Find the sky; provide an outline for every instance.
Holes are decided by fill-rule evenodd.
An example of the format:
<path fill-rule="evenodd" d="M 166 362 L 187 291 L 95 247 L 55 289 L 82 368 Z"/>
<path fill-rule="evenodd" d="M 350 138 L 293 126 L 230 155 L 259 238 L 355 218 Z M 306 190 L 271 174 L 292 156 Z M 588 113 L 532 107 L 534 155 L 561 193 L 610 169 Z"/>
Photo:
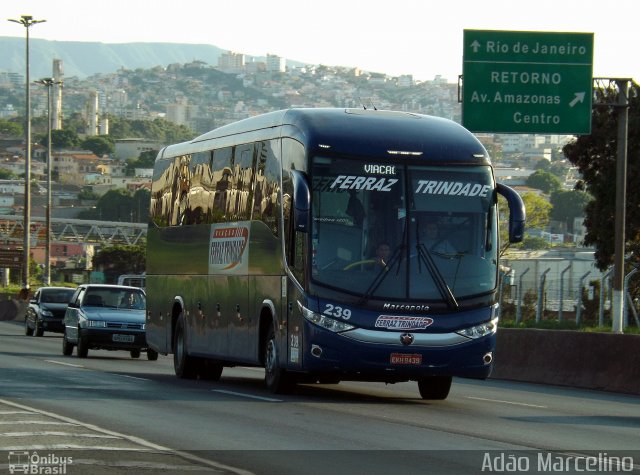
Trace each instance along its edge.
<path fill-rule="evenodd" d="M 394 76 L 410 73 L 416 80 L 431 80 L 438 74 L 454 83 L 462 72 L 463 29 L 493 30 L 579 32 L 594 33 L 593 77 L 632 78 L 640 82 L 640 60 L 634 47 L 640 14 L 640 1 L 636 0 L 437 0 L 146 0 L 109 0 L 101 2 L 70 0 L 2 0 L 2 13 L 8 19 L 28 15 L 47 21 L 30 27 L 30 37 L 61 41 L 82 41 L 107 43 L 158 42 L 204 44 L 214 45 L 226 50 L 257 56 L 271 54 L 306 63 L 353 67 Z M 0 36 L 25 37 L 24 27 L 8 21 L 0 21 Z"/>

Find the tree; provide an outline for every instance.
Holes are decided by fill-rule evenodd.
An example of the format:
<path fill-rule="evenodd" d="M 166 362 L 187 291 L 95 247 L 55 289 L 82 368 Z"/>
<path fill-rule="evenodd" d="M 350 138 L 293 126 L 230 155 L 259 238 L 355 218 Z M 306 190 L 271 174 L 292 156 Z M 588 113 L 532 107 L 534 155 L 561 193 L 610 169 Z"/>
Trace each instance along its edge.
<path fill-rule="evenodd" d="M 52 148 L 60 148 L 75 147 L 79 145 L 80 141 L 77 133 L 73 130 L 65 129 L 51 131 L 52 143 Z M 48 144 L 48 139 L 46 135 L 40 140 L 40 144 L 46 147 Z"/>
<path fill-rule="evenodd" d="M 97 269 L 102 269 L 105 275 L 106 282 L 116 283 L 118 275 L 127 274 L 139 274 L 144 272 L 146 263 L 145 244 L 140 245 L 117 245 L 104 247 L 97 251 L 93 257 L 93 266 Z"/>
<path fill-rule="evenodd" d="M 522 198 L 524 202 L 526 211 L 526 227 L 529 229 L 538 229 L 542 230 L 546 228 L 549 222 L 551 208 L 551 204 L 545 199 L 536 193 L 529 192 L 523 194 Z"/>
<path fill-rule="evenodd" d="M 526 184 L 527 186 L 540 190 L 548 194 L 560 189 L 562 187 L 562 183 L 558 177 L 547 171 L 542 169 L 538 169 L 526 179 Z"/>
<path fill-rule="evenodd" d="M 0 168 L 0 179 L 16 179 L 17 177 L 11 170 Z"/>
<path fill-rule="evenodd" d="M 113 221 L 130 222 L 133 214 L 133 201 L 131 196 L 125 189 L 118 189 L 114 190 L 110 190 L 101 197 L 97 201 L 94 209 L 82 211 L 77 215 L 81 219 L 90 219 L 106 221 Z"/>
<path fill-rule="evenodd" d="M 4 135 L 10 137 L 21 137 L 23 134 L 23 128 L 20 124 L 4 119 L 0 119 L 0 135 Z"/>
<path fill-rule="evenodd" d="M 109 136 L 94 136 L 84 139 L 80 144 L 83 149 L 92 151 L 96 155 L 100 157 L 104 155 L 109 155 L 115 151 L 115 147 L 113 138 Z"/>
<path fill-rule="evenodd" d="M 148 151 L 141 152 L 138 158 L 127 161 L 127 174 L 133 174 L 136 167 L 137 168 L 148 168 L 153 169 L 154 167 L 155 159 L 158 153 L 158 150 L 152 150 Z"/>
<path fill-rule="evenodd" d="M 157 118 L 152 121 L 144 120 L 131 120 L 110 116 L 110 136 L 115 139 L 136 137 L 154 140 L 164 143 L 173 143 L 180 142 L 192 139 L 196 134 L 184 125 L 179 125 L 163 119 Z"/>
<path fill-rule="evenodd" d="M 616 173 L 617 149 L 617 110 L 611 107 L 594 107 L 592 115 L 592 131 L 590 135 L 581 136 L 564 147 L 563 151 L 568 160 L 578 168 L 584 181 L 578 184 L 577 188 L 588 192 L 593 198 L 587 205 L 585 211 L 585 225 L 587 229 L 585 244 L 595 246 L 595 257 L 598 268 L 604 270 L 612 264 L 615 251 L 614 247 Z M 633 192 L 632 186 L 640 182 L 640 86 L 634 83 L 629 92 L 629 103 L 627 175 L 627 186 L 631 193 L 627 192 L 626 215 L 626 233 L 625 240 L 629 249 L 640 240 L 640 210 L 638 194 Z M 599 94 L 601 98 L 616 101 L 617 92 L 604 91 Z"/>
<path fill-rule="evenodd" d="M 582 191 L 574 190 L 567 191 L 559 190 L 551 193 L 550 202 L 552 206 L 550 216 L 552 219 L 566 223 L 568 232 L 574 233 L 573 224 L 575 218 L 585 217 L 585 208 L 591 199 L 588 193 Z"/>

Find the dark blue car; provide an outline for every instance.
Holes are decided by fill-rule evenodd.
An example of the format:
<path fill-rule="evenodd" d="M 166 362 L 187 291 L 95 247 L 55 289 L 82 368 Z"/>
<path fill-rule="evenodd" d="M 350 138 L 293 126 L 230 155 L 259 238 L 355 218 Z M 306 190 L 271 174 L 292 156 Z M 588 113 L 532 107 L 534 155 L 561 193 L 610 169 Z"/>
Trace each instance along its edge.
<path fill-rule="evenodd" d="M 60 333 L 64 331 L 63 320 L 67 306 L 75 290 L 74 288 L 56 287 L 40 287 L 36 292 L 30 301 L 25 316 L 25 334 L 28 336 L 43 336 L 45 331 Z"/>

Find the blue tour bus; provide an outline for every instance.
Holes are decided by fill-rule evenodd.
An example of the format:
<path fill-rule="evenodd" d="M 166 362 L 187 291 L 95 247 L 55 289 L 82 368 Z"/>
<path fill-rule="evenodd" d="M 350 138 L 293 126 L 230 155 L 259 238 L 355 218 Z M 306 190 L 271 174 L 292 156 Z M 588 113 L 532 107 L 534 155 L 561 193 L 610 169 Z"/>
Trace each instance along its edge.
<path fill-rule="evenodd" d="M 297 383 L 336 383 L 344 379 L 387 382 L 416 381 L 424 399 L 445 399 L 453 376 L 484 379 L 491 373 L 495 343 L 499 256 L 498 193 L 507 198 L 509 242 L 521 241 L 526 217 L 522 200 L 511 188 L 496 183 L 490 159 L 484 147 L 469 131 L 449 120 L 410 113 L 362 109 L 296 108 L 253 117 L 219 128 L 187 142 L 165 147 L 156 158 L 152 184 L 146 272 L 147 300 L 147 340 L 150 347 L 163 354 L 173 354 L 177 377 L 219 380 L 223 368 L 238 365 L 264 367 L 266 387 L 279 394 L 293 390 Z M 381 243 L 387 252 L 382 258 L 375 253 Z M 430 234 L 435 224 L 438 237 Z"/>

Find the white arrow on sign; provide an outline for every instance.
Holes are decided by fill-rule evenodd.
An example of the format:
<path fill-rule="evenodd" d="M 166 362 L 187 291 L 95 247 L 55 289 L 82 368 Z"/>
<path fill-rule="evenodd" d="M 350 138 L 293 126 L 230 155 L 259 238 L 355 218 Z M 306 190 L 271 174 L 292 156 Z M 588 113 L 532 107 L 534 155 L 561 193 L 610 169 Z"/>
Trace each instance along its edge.
<path fill-rule="evenodd" d="M 574 98 L 569 104 L 570 107 L 574 107 L 578 102 L 584 102 L 585 94 L 585 92 L 577 92 L 579 93 L 575 93 L 575 97 Z"/>
<path fill-rule="evenodd" d="M 477 53 L 479 48 L 481 47 L 481 44 L 477 41 L 479 40 L 475 40 L 471 45 L 471 46 L 473 49 L 474 53 Z"/>

